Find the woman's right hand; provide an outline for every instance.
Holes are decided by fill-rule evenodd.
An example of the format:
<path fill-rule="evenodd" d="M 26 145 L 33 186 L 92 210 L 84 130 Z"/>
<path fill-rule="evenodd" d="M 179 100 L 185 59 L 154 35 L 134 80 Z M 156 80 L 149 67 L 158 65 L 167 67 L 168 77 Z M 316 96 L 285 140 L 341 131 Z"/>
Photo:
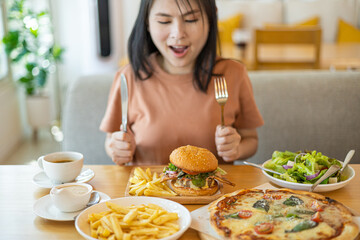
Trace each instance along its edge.
<path fill-rule="evenodd" d="M 107 152 L 110 157 L 111 157 L 113 162 L 119 165 L 123 165 L 124 164 L 132 161 L 136 147 L 135 138 L 132 132 L 128 130 L 127 132 L 119 131 L 111 133 L 108 133 L 107 138 L 106 145 Z"/>

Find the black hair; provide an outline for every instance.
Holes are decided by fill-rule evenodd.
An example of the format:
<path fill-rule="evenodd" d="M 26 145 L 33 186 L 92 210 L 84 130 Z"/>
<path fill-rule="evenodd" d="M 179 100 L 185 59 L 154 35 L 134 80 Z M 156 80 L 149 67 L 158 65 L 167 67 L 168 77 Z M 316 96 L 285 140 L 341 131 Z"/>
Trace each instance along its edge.
<path fill-rule="evenodd" d="M 128 48 L 129 60 L 134 70 L 136 79 L 145 80 L 151 77 L 153 72 L 153 69 L 148 59 L 149 55 L 155 52 L 159 52 L 157 48 L 153 42 L 149 32 L 148 31 L 148 21 L 150 9 L 154 0 L 141 0 L 140 9 L 128 42 Z M 199 88 L 202 92 L 206 92 L 211 79 L 216 61 L 216 54 L 218 38 L 217 15 L 215 0 L 195 0 L 200 7 L 201 13 L 206 13 L 206 14 L 209 25 L 209 32 L 207 40 L 203 48 L 199 54 L 195 62 L 195 66 L 193 80 L 194 85 Z M 191 8 L 190 0 L 174 0 L 179 7 L 179 1 L 183 4 L 185 4 Z M 145 75 L 141 75 L 142 71 Z"/>

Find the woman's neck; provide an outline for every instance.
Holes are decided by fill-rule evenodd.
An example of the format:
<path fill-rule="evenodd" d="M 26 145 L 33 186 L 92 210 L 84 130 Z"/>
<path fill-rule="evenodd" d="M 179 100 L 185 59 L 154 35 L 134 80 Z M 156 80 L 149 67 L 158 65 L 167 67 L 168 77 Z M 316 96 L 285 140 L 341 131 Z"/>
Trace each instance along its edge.
<path fill-rule="evenodd" d="M 188 74 L 193 72 L 194 70 L 194 66 L 176 67 L 173 66 L 167 61 L 165 59 L 159 52 L 156 57 L 156 60 L 159 66 L 166 72 L 170 74 L 179 75 Z"/>

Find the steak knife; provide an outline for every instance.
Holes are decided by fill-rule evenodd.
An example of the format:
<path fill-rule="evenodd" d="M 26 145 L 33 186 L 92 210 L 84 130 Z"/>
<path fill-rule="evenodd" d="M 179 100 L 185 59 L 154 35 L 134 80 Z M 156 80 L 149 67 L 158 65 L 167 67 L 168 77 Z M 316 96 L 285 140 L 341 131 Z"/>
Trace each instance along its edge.
<path fill-rule="evenodd" d="M 120 84 L 121 86 L 121 100 L 122 118 L 122 123 L 123 131 L 126 132 L 127 132 L 127 126 L 128 108 L 128 91 L 126 78 L 124 74 L 121 74 Z"/>

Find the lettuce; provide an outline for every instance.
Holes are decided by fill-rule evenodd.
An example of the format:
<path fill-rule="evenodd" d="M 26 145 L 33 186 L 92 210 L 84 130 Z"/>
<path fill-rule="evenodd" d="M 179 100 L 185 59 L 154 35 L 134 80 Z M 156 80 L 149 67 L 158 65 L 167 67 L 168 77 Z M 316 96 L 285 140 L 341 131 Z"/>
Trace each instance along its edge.
<path fill-rule="evenodd" d="M 294 157 L 298 154 L 288 151 L 282 152 L 278 151 L 274 151 L 272 155 L 272 159 L 280 157 L 281 158 L 296 158 Z"/>
<path fill-rule="evenodd" d="M 301 152 L 279 151 L 274 151 L 272 155 L 272 159 L 265 164 L 264 167 L 282 173 L 280 176 L 275 174 L 271 174 L 272 176 L 286 181 L 298 183 L 303 183 L 312 184 L 322 176 L 327 170 L 331 165 L 339 165 L 341 168 L 341 164 L 338 160 L 330 158 L 324 155 L 320 152 L 314 151 Z M 283 165 L 287 165 L 288 161 L 293 161 L 294 163 L 293 167 L 288 169 L 284 169 Z M 320 171 L 320 173 L 314 178 L 310 180 L 306 180 L 306 176 L 313 175 Z M 328 183 L 328 178 L 321 183 L 324 184 Z"/>
<path fill-rule="evenodd" d="M 283 173 L 285 174 L 281 174 L 280 177 L 282 179 L 286 181 L 297 183 L 298 181 L 290 176 L 288 173 Z"/>
<path fill-rule="evenodd" d="M 292 172 L 296 171 L 301 174 L 304 175 L 311 175 L 315 174 L 315 171 L 312 171 L 311 167 L 306 166 L 305 163 L 295 163 L 293 168 L 292 171 Z"/>
<path fill-rule="evenodd" d="M 267 162 L 264 166 L 265 168 L 274 170 L 275 171 L 282 173 L 284 173 L 287 171 L 281 166 L 284 164 L 279 165 L 272 161 Z"/>
<path fill-rule="evenodd" d="M 274 153 L 272 155 L 272 161 L 274 164 L 281 165 L 286 165 L 289 160 L 293 160 L 295 157 L 296 155 L 297 154 L 289 151 L 282 152 L 278 151 L 274 151 Z"/>

